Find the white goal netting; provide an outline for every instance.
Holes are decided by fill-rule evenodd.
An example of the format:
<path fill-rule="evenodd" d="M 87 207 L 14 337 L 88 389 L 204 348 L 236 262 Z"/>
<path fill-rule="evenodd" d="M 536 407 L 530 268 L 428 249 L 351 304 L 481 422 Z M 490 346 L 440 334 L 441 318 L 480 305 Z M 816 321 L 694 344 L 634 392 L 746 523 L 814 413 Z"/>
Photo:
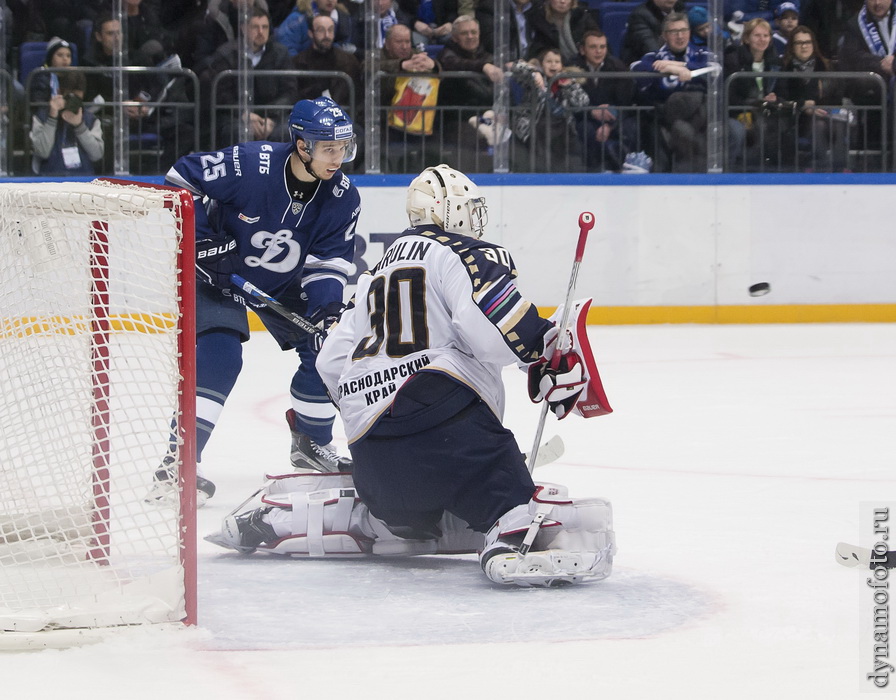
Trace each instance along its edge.
<path fill-rule="evenodd" d="M 184 479 L 194 479 L 192 357 L 192 251 L 187 265 L 181 265 L 180 250 L 192 248 L 192 204 L 176 190 L 96 182 L 0 184 L 0 563 L 0 633 L 187 620 L 194 614 L 195 554 L 191 488 L 182 490 L 182 500 L 163 507 L 146 503 L 154 472 L 171 449 Z"/>

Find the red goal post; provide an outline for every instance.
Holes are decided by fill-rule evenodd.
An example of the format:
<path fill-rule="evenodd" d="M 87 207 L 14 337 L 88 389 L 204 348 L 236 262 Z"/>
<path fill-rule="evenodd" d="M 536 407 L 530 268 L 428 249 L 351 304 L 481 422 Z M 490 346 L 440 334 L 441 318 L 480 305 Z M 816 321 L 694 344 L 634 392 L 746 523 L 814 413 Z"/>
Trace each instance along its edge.
<path fill-rule="evenodd" d="M 122 625 L 178 622 L 196 624 L 194 213 L 192 196 L 183 190 L 132 182 L 99 180 L 89 183 L 0 183 L 0 459 L 0 648 L 49 645 L 48 636 L 60 630 L 102 629 Z M 180 488 L 180 502 L 161 506 L 146 502 L 154 472 L 170 449 L 175 453 Z"/>

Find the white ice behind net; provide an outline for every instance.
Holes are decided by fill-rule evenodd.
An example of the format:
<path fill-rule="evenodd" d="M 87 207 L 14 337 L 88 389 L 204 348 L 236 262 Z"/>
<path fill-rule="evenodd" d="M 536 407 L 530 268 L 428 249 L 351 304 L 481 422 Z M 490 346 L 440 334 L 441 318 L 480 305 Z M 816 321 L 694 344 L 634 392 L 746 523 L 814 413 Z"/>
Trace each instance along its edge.
<path fill-rule="evenodd" d="M 62 627 L 90 627 L 180 620 L 184 617 L 183 572 L 180 563 L 180 529 L 177 508 L 145 504 L 153 473 L 168 450 L 171 422 L 178 410 L 178 284 L 177 255 L 181 232 L 178 207 L 165 207 L 173 193 L 96 184 L 44 183 L 0 186 L 0 458 L 0 630 L 32 631 Z M 95 270 L 108 270 L 108 302 L 95 294 Z M 96 332 L 106 317 L 108 332 Z M 95 243 L 105 235 L 109 245 Z"/>

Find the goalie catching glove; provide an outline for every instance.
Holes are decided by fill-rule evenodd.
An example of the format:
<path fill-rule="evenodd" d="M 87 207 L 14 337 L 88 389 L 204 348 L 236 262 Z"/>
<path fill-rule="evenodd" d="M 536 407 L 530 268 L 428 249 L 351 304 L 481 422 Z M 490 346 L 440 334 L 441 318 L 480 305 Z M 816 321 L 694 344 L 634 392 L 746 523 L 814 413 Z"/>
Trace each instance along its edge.
<path fill-rule="evenodd" d="M 560 419 L 566 417 L 575 406 L 587 384 L 588 379 L 583 370 L 582 360 L 575 351 L 558 352 L 560 357 L 557 357 L 554 348 L 560 334 L 556 333 L 546 337 L 544 357 L 528 367 L 528 391 L 531 400 L 536 403 L 546 400 L 551 411 Z M 547 360 L 554 354 L 553 360 Z"/>
<path fill-rule="evenodd" d="M 588 338 L 586 324 L 591 299 L 581 299 L 572 304 L 565 330 L 561 332 L 555 327 L 547 332 L 544 339 L 545 350 L 540 361 L 528 367 L 529 394 L 534 402 L 547 400 L 549 406 L 560 419 L 573 412 L 587 418 L 608 414 L 612 412 L 601 381 Z M 563 317 L 563 305 L 549 319 L 558 324 Z M 559 351 L 553 351 L 559 345 Z"/>

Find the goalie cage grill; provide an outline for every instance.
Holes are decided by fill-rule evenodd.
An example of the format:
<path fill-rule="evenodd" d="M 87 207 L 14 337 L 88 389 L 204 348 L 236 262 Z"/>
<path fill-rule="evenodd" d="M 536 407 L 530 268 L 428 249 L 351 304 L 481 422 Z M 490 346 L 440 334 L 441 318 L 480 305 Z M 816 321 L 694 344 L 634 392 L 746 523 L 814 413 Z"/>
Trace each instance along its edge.
<path fill-rule="evenodd" d="M 91 183 L 0 184 L 0 466 L 0 647 L 16 646 L 14 637 L 47 635 L 52 630 L 98 628 L 147 623 L 196 622 L 195 517 L 195 349 L 192 197 L 183 190 L 101 179 Z M 179 469 L 180 502 L 166 507 L 144 503 L 155 470 L 172 443 Z"/>

